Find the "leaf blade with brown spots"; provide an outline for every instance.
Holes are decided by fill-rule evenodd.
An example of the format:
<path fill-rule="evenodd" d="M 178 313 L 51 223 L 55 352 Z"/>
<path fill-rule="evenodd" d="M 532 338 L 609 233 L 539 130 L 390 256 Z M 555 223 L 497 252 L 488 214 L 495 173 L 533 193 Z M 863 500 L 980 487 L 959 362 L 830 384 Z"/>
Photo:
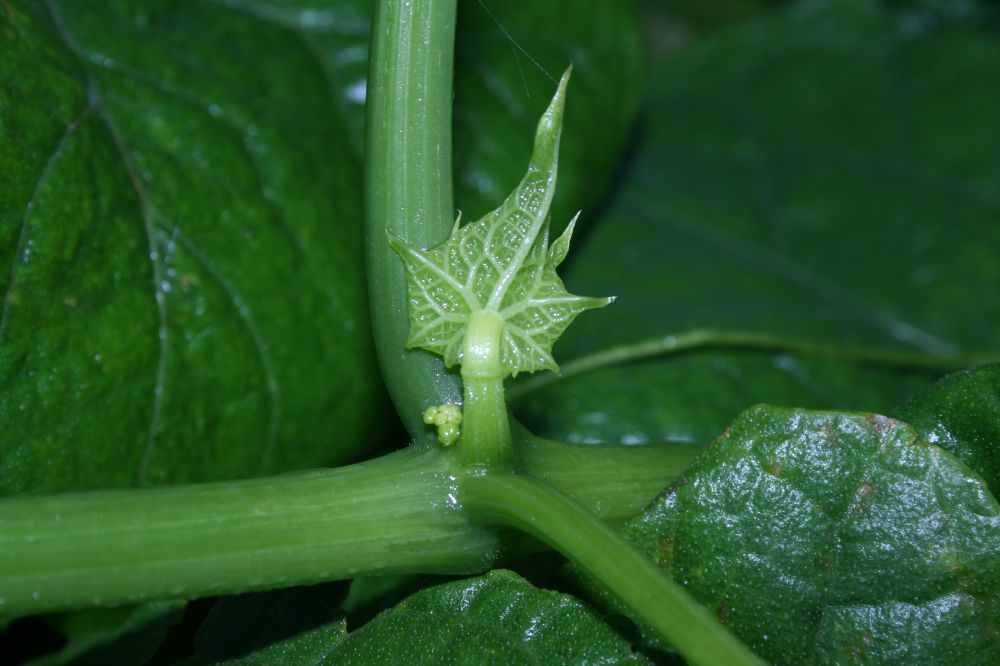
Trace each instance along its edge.
<path fill-rule="evenodd" d="M 1000 601 L 1000 507 L 982 480 L 950 454 L 923 441 L 909 425 L 879 415 L 757 407 L 745 412 L 685 476 L 625 528 L 625 533 L 761 655 L 775 663 L 984 663 L 996 663 L 1000 656 L 995 620 Z"/>

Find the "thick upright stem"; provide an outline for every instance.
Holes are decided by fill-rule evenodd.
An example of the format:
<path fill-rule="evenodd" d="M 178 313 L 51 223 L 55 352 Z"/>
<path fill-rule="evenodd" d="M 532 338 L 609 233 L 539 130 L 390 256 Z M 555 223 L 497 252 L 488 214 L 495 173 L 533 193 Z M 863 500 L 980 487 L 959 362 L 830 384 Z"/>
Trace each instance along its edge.
<path fill-rule="evenodd" d="M 365 169 L 366 251 L 374 336 L 379 359 L 391 398 L 414 440 L 434 441 L 420 416 L 427 405 L 460 402 L 459 378 L 446 370 L 440 358 L 424 351 L 406 351 L 404 347 L 408 332 L 406 283 L 402 264 L 387 243 L 387 230 L 416 247 L 430 247 L 447 239 L 455 216 L 452 198 L 451 135 L 453 84 L 453 64 L 456 0 L 379 0 L 375 5 L 368 84 Z"/>

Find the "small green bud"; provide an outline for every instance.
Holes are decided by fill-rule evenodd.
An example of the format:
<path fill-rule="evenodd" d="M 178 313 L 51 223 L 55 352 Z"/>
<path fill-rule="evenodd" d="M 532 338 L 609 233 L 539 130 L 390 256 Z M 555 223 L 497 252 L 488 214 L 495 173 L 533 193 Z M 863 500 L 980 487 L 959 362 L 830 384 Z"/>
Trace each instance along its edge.
<path fill-rule="evenodd" d="M 463 417 L 461 409 L 457 404 L 451 403 L 447 403 L 439 406 L 439 413 L 444 413 L 447 417 L 447 422 L 457 424 L 461 424 Z"/>
<path fill-rule="evenodd" d="M 439 440 L 443 445 L 448 446 L 454 443 L 460 437 L 460 425 L 463 419 L 461 408 L 457 404 L 447 403 L 442 405 L 428 407 L 423 414 L 423 423 L 436 426 Z"/>
<path fill-rule="evenodd" d="M 460 428 L 457 424 L 451 423 L 438 427 L 438 438 L 441 444 L 445 446 L 449 446 L 455 443 L 458 439 L 460 435 Z"/>

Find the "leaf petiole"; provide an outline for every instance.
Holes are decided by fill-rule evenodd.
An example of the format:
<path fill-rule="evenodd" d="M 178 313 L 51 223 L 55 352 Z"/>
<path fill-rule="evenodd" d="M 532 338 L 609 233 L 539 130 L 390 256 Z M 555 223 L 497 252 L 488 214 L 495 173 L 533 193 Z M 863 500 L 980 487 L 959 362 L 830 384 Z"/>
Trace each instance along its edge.
<path fill-rule="evenodd" d="M 520 381 L 509 388 L 508 395 L 515 399 L 549 385 L 577 375 L 612 366 L 660 356 L 668 356 L 706 349 L 723 349 L 792 354 L 820 358 L 829 358 L 873 365 L 934 370 L 955 370 L 971 366 L 1000 361 L 1000 350 L 964 352 L 948 355 L 938 355 L 919 350 L 899 348 L 855 347 L 751 331 L 704 328 L 647 338 L 607 348 L 563 363 L 559 375 L 539 374 Z"/>
<path fill-rule="evenodd" d="M 509 419 L 504 394 L 503 380 L 506 374 L 501 363 L 500 349 L 504 320 L 497 312 L 489 310 L 479 310 L 471 315 L 464 337 L 461 373 L 464 390 L 464 431 L 460 447 L 463 463 L 487 469 L 503 465 L 509 465 L 513 456 Z"/>
<path fill-rule="evenodd" d="M 669 641 L 692 663 L 713 666 L 720 664 L 735 666 L 764 664 L 748 648 L 719 624 L 711 613 L 696 601 L 680 586 L 658 569 L 654 563 L 575 501 L 544 483 L 514 474 L 492 473 L 487 475 L 467 476 L 459 481 L 459 503 L 478 517 L 522 530 L 549 544 L 598 581 Z"/>

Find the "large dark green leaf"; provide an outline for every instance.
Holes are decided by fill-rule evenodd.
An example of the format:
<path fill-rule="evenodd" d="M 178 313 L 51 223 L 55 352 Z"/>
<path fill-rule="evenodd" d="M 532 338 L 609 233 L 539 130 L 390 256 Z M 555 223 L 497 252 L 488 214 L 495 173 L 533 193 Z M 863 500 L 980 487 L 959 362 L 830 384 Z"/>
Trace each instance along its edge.
<path fill-rule="evenodd" d="M 626 537 L 636 543 L 761 655 L 776 663 L 931 663 L 992 664 L 1000 660 L 1000 636 L 996 627 L 1000 606 L 1000 507 L 981 480 L 951 454 L 921 441 L 911 426 L 877 415 L 757 407 L 743 414 L 683 478 L 625 528 Z"/>
<path fill-rule="evenodd" d="M 484 576 L 439 585 L 420 591 L 348 635 L 338 608 L 341 599 L 320 587 L 252 595 L 221 602 L 198 634 L 198 656 L 182 663 L 186 666 L 291 664 L 300 663 L 337 665 L 420 664 L 461 665 L 502 664 L 506 666 L 543 663 L 554 666 L 641 664 L 648 662 L 632 654 L 630 645 L 581 602 L 569 596 L 538 589 L 513 572 L 498 569 Z"/>
<path fill-rule="evenodd" d="M 0 327 L 0 419 L 0 494 L 227 478 L 347 461 L 365 449 L 382 395 L 370 347 L 360 251 L 361 158 L 369 8 L 368 2 L 209 2 L 151 3 L 120 0 L 107 3 L 5 3 L 0 14 L 0 247 L 7 265 L 0 286 L 6 296 Z M 570 194 L 592 205 L 612 171 L 637 97 L 637 24 L 629 5 L 609 1 L 542 30 L 534 21 L 554 16 L 548 6 L 526 12 L 463 5 L 458 53 L 458 143 L 463 198 L 475 207 L 524 168 L 537 111 L 551 93 L 545 74 L 514 48 L 511 34 L 550 72 L 576 62 L 574 137 L 565 142 L 567 153 L 587 156 L 563 170 Z"/>
<path fill-rule="evenodd" d="M 994 28 L 941 20 L 915 21 L 871 3 L 831 0 L 798 4 L 775 16 L 719 33 L 661 63 L 652 72 L 640 144 L 608 216 L 580 242 L 565 282 L 576 293 L 617 293 L 619 300 L 603 312 L 582 317 L 555 351 L 558 362 L 643 339 L 705 328 L 768 335 L 812 345 L 893 350 L 944 358 L 964 351 L 996 349 L 1000 334 L 1000 138 L 1000 36 Z M 754 352 L 731 344 L 582 375 L 526 396 L 519 406 L 523 417 L 550 435 L 580 440 L 649 439 L 707 440 L 717 435 L 737 411 L 757 402 L 887 411 L 928 382 L 935 374 L 795 352 L 795 344 Z"/>
<path fill-rule="evenodd" d="M 639 664 L 647 662 L 632 653 L 630 645 L 601 620 L 594 612 L 572 597 L 535 588 L 518 575 L 508 571 L 496 570 L 485 576 L 441 585 L 420 592 L 376 618 L 327 653 L 322 664 L 438 664 L 459 665 L 502 664 L 506 666 L 537 664 L 574 666 L 580 664 Z"/>
<path fill-rule="evenodd" d="M 300 34 L 241 10 L 214 3 L 54 3 L 4 4 L 0 157 L 0 243 L 6 264 L 2 287 L 6 296 L 0 333 L 0 420 L 0 491 L 33 492 L 243 476 L 346 460 L 364 447 L 381 394 L 368 338 L 360 249 L 360 175 L 347 130 L 334 111 L 322 64 Z"/>
<path fill-rule="evenodd" d="M 1000 365 L 994 364 L 960 372 L 947 376 L 899 410 L 899 417 L 916 427 L 924 439 L 952 453 L 984 479 L 995 495 L 1000 489 Z"/>
<path fill-rule="evenodd" d="M 0 247 L 8 266 L 1 287 L 6 295 L 0 330 L 0 419 L 0 495 L 243 476 L 348 460 L 362 450 L 381 396 L 369 348 L 359 249 L 362 146 L 370 3 L 363 0 L 145 2 L 120 0 L 108 3 L 3 3 L 0 7 Z M 567 152 L 587 155 L 562 170 L 577 205 L 593 205 L 611 173 L 638 95 L 637 25 L 630 5 L 610 1 L 541 29 L 512 7 L 462 9 L 458 63 L 460 200 L 474 206 L 524 168 L 537 113 L 551 93 L 546 76 L 525 58 L 535 58 L 551 73 L 575 62 L 574 138 L 564 142 Z M 106 635 L 71 621 L 65 628 L 72 646 Z M 519 55 L 506 33 L 514 34 L 531 56 Z M 547 7 L 531 10 L 540 18 L 554 15 Z M 488 134 L 491 142 L 479 142 L 470 130 Z"/>

